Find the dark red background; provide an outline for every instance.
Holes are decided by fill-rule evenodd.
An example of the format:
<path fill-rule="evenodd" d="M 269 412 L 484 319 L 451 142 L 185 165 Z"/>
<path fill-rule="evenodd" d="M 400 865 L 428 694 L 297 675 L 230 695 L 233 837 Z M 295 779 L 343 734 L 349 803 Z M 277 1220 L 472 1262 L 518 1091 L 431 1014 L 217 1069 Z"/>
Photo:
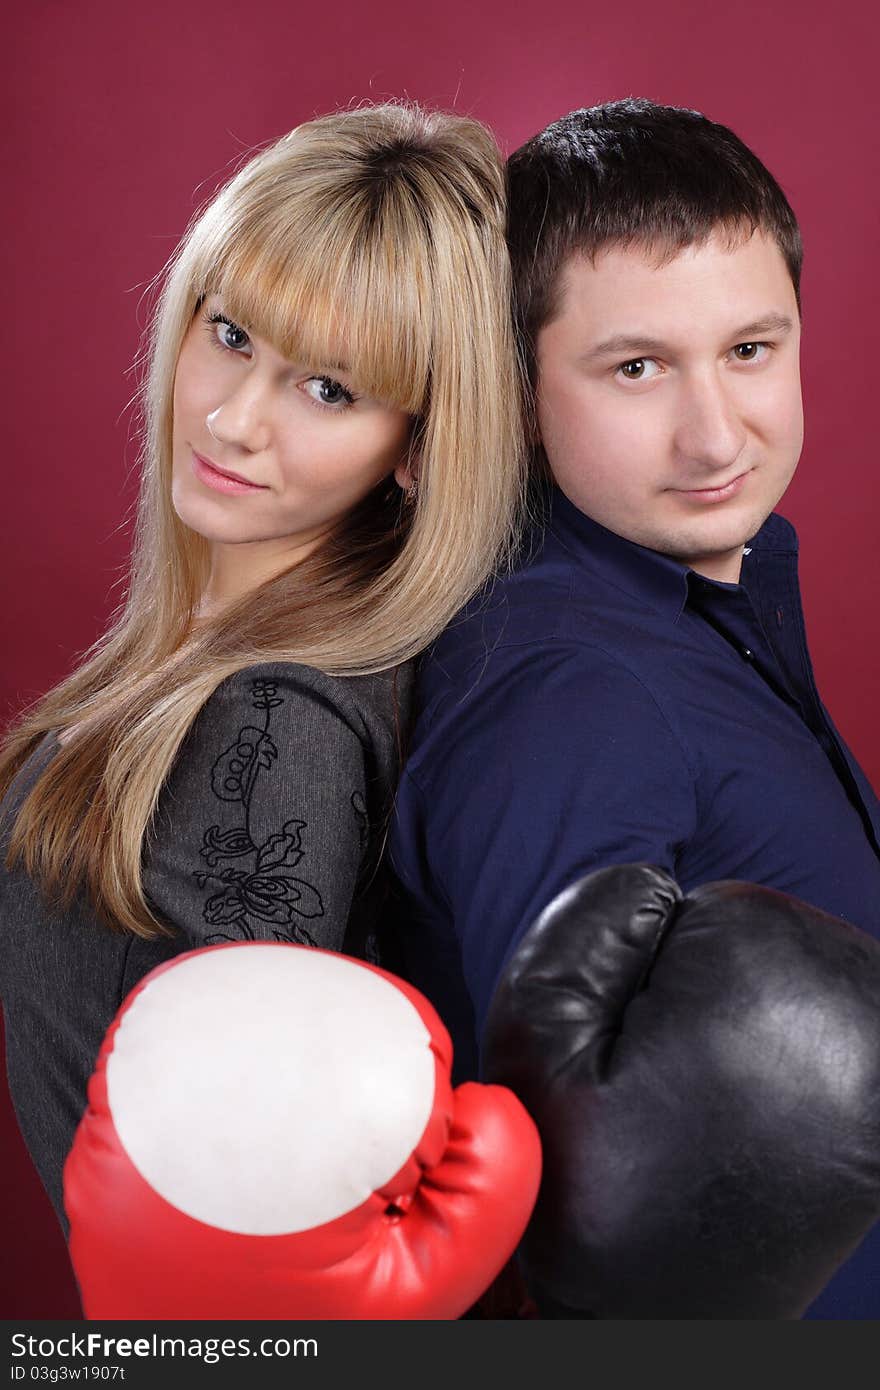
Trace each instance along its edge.
<path fill-rule="evenodd" d="M 6 258 L 4 465 L 0 724 L 22 703 L 56 682 L 101 631 L 118 596 L 136 487 L 132 365 L 144 319 L 142 292 L 173 248 L 194 209 L 247 149 L 318 113 L 355 101 L 403 96 L 473 114 L 493 125 L 506 152 L 566 110 L 630 94 L 698 108 L 732 127 L 774 170 L 800 217 L 806 242 L 803 359 L 808 432 L 804 457 L 783 509 L 800 529 L 806 613 L 819 684 L 826 702 L 874 782 L 880 785 L 880 665 L 875 654 L 878 589 L 875 411 L 878 394 L 874 261 L 879 208 L 876 99 L 880 30 L 876 6 L 750 1 L 720 7 L 633 0 L 610 9 L 561 0 L 521 17 L 500 0 L 450 0 L 430 12 L 397 0 L 320 6 L 300 0 L 155 0 L 139 12 L 117 0 L 45 0 L 18 8 L 6 81 L 11 172 L 4 183 Z M 26 1154 L 4 1089 L 0 1099 L 3 1187 L 0 1199 L 0 1318 L 52 1318 L 81 1316 L 61 1232 Z"/>

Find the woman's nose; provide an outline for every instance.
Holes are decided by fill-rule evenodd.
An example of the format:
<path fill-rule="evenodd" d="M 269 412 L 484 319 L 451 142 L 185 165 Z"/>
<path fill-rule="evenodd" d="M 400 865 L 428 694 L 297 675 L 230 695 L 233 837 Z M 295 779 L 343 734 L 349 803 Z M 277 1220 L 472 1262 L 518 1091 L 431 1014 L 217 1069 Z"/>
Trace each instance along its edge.
<path fill-rule="evenodd" d="M 264 392 L 254 378 L 240 384 L 240 386 L 206 417 L 207 432 L 220 444 L 254 453 L 260 452 L 267 447 L 270 439 L 270 430 L 268 416 L 268 405 Z"/>

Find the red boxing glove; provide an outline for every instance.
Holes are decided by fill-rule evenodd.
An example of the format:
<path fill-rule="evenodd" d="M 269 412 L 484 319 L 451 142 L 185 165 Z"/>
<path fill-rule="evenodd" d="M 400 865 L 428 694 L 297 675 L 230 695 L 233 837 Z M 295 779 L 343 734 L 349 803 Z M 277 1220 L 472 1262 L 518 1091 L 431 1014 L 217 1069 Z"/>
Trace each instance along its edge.
<path fill-rule="evenodd" d="M 338 954 L 280 943 L 248 942 L 191 951 L 152 971 L 127 997 L 105 1039 L 89 1087 L 89 1103 L 64 1168 L 64 1201 L 70 1224 L 70 1253 L 87 1319 L 454 1319 L 471 1307 L 512 1254 L 531 1215 L 541 1175 L 537 1128 L 509 1089 L 472 1083 L 450 1089 L 451 1039 L 431 1006 L 418 992 L 388 973 Z"/>

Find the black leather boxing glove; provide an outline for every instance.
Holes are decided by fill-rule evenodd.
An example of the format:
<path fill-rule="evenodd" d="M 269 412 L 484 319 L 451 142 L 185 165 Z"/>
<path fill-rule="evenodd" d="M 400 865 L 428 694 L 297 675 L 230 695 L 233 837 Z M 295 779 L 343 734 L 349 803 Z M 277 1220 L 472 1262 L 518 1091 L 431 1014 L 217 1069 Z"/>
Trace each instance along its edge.
<path fill-rule="evenodd" d="M 880 944 L 853 927 L 786 894 L 740 882 L 715 883 L 683 897 L 674 881 L 655 867 L 611 867 L 583 878 L 553 901 L 519 944 L 494 994 L 483 1038 L 483 1076 L 514 1089 L 537 1122 L 545 1155 L 541 1192 L 521 1250 L 525 1278 L 544 1317 L 798 1319 L 880 1216 Z"/>

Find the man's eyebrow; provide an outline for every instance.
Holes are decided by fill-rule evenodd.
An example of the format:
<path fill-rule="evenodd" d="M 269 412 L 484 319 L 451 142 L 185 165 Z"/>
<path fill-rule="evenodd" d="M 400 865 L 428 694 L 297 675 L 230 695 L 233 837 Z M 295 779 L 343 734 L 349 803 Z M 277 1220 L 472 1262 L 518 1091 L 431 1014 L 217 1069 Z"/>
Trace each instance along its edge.
<path fill-rule="evenodd" d="M 733 336 L 737 342 L 749 341 L 763 334 L 774 333 L 784 334 L 791 331 L 793 322 L 790 316 L 778 313 L 771 313 L 765 317 L 748 324 L 737 330 Z"/>
<path fill-rule="evenodd" d="M 611 355 L 666 353 L 670 352 L 670 345 L 662 340 L 646 335 L 618 334 L 604 340 L 583 354 L 582 360 Z M 729 335 L 731 342 L 750 341 L 762 335 L 773 333 L 785 334 L 791 331 L 793 324 L 790 316 L 778 313 L 772 313 L 739 328 Z"/>
<path fill-rule="evenodd" d="M 645 336 L 618 334 L 604 340 L 583 354 L 583 360 L 610 355 L 621 356 L 628 352 L 639 353 L 663 352 L 667 350 L 668 346 L 658 339 Z"/>

